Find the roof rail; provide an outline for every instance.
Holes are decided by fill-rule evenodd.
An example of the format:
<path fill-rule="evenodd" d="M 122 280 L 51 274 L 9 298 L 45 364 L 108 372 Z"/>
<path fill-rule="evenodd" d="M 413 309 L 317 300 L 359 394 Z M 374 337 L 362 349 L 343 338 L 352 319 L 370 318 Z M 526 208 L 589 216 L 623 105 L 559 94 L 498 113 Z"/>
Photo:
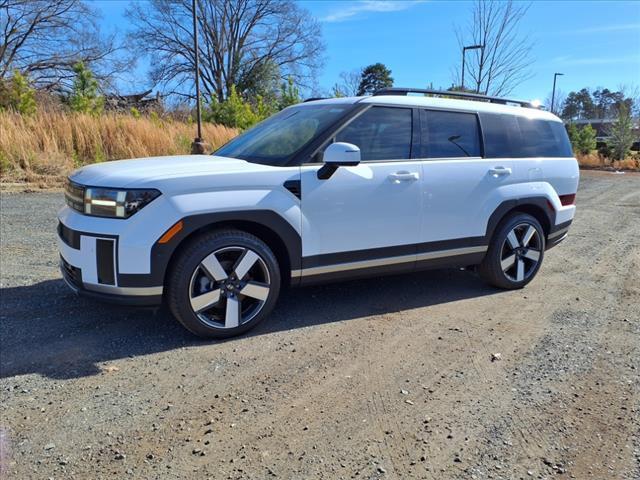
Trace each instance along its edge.
<path fill-rule="evenodd" d="M 320 100 L 324 100 L 328 98 L 326 97 L 311 97 L 306 99 L 305 100 L 304 98 L 303 103 Z"/>
<path fill-rule="evenodd" d="M 491 103 L 504 104 L 516 104 L 523 107 L 534 108 L 540 108 L 535 106 L 529 101 L 519 100 L 464 92 L 454 91 L 448 91 L 425 89 L 405 88 L 392 87 L 380 89 L 373 93 L 374 96 L 385 95 L 407 95 L 410 93 L 418 93 L 428 95 L 433 95 L 454 97 L 479 101 L 487 101 Z"/>

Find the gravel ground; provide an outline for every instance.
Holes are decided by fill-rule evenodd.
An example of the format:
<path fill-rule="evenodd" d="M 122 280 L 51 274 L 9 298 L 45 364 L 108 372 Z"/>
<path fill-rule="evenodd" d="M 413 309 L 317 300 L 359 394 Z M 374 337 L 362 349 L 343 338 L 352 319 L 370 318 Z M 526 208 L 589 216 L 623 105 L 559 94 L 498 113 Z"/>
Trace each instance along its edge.
<path fill-rule="evenodd" d="M 57 270 L 55 213 L 61 204 L 61 193 L 1 195 L 0 452 L 4 478 L 272 478 L 518 479 L 523 478 L 640 479 L 640 175 L 583 172 L 576 219 L 567 241 L 549 252 L 538 278 L 524 290 L 507 292 L 490 289 L 471 273 L 445 270 L 289 291 L 270 319 L 249 335 L 224 342 L 201 341 L 189 335 L 163 311 L 136 310 L 99 304 L 74 297 L 64 286 Z"/>

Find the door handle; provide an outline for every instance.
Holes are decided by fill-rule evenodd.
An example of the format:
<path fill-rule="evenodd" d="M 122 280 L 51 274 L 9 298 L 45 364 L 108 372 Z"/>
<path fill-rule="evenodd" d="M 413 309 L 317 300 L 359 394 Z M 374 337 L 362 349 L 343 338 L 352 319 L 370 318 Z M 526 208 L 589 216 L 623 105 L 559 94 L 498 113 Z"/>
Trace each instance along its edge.
<path fill-rule="evenodd" d="M 500 176 L 510 175 L 512 173 L 512 169 L 510 168 L 505 167 L 501 166 L 495 166 L 497 167 L 490 168 L 488 171 L 490 174 L 497 177 Z"/>
<path fill-rule="evenodd" d="M 397 183 L 404 181 L 414 181 L 419 179 L 419 176 L 417 172 L 399 171 L 400 172 L 393 173 L 389 175 L 389 179 Z"/>

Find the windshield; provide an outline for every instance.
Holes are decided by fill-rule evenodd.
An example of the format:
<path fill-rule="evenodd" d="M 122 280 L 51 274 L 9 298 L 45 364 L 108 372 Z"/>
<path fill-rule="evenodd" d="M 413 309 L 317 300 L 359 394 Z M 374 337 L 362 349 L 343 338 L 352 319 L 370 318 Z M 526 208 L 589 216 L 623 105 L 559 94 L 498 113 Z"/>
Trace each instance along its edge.
<path fill-rule="evenodd" d="M 341 118 L 352 105 L 348 104 L 339 105 L 310 105 L 288 108 L 258 124 L 229 142 L 214 153 L 215 155 L 246 160 L 251 162 L 277 166 L 287 165 L 294 155 L 334 123 Z"/>

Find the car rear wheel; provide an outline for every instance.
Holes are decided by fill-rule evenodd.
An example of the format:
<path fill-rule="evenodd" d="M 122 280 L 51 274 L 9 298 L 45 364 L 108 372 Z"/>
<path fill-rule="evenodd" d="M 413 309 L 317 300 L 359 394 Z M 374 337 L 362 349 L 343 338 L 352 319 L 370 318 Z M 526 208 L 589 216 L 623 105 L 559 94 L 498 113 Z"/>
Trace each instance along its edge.
<path fill-rule="evenodd" d="M 175 260 L 169 277 L 167 301 L 172 312 L 181 324 L 196 335 L 213 338 L 224 338 L 240 334 L 254 327 L 270 313 L 278 298 L 281 283 L 280 272 L 276 257 L 266 244 L 253 235 L 237 230 L 225 230 L 202 235 L 187 245 Z"/>
<path fill-rule="evenodd" d="M 545 247 L 544 231 L 541 225 L 533 216 L 523 213 L 515 213 L 502 221 L 493 237 L 486 255 L 478 270 L 481 277 L 490 284 L 500 288 L 509 289 L 522 288 L 534 278 L 542 263 Z"/>

